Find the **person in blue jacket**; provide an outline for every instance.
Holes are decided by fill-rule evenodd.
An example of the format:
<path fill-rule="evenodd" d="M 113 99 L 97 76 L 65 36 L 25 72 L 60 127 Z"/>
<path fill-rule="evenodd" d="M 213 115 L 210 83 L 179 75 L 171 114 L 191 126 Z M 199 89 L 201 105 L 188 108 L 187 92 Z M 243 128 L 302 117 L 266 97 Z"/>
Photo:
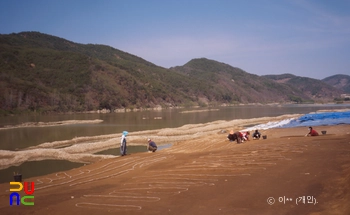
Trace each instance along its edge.
<path fill-rule="evenodd" d="M 121 138 L 120 145 L 120 152 L 121 156 L 122 156 L 126 155 L 127 151 L 127 142 L 126 137 L 128 134 L 128 132 L 127 131 L 123 131 Z"/>
<path fill-rule="evenodd" d="M 148 150 L 154 152 L 157 150 L 157 144 L 156 146 L 155 142 L 148 138 Z"/>

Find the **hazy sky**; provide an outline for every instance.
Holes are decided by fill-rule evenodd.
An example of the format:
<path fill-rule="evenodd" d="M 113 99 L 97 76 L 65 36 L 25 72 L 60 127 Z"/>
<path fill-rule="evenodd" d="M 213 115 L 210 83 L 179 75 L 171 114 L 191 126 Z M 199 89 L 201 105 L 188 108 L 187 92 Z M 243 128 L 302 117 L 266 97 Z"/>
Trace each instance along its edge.
<path fill-rule="evenodd" d="M 18 33 L 24 31 L 36 31 L 64 38 L 71 41 L 84 44 L 105 44 L 141 57 L 155 64 L 166 68 L 182 65 L 194 58 L 204 57 L 238 67 L 250 73 L 261 75 L 291 73 L 296 75 L 320 79 L 336 74 L 350 74 L 350 0 L 0 0 L 0 34 Z"/>

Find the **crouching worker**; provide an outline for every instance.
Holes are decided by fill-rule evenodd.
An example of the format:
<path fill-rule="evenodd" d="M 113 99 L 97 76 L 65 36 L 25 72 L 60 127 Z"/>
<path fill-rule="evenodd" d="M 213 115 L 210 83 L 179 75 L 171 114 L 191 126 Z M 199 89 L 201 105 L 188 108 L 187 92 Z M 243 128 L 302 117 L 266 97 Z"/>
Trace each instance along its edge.
<path fill-rule="evenodd" d="M 232 131 L 231 131 L 227 138 L 231 141 L 229 142 L 235 141 L 236 139 L 237 143 L 237 144 L 242 143 L 243 134 L 240 132 L 235 132 L 235 133 Z"/>
<path fill-rule="evenodd" d="M 234 131 L 232 130 L 231 130 L 227 137 L 227 138 L 230 142 L 235 141 L 234 135 Z"/>
<path fill-rule="evenodd" d="M 150 139 L 148 139 L 148 150 L 154 152 L 157 150 L 157 146 L 155 142 Z"/>
<path fill-rule="evenodd" d="M 304 136 L 318 136 L 319 135 L 318 132 L 311 127 L 309 127 L 309 133 L 308 133 Z"/>
<path fill-rule="evenodd" d="M 258 130 L 254 130 L 256 131 L 253 133 L 253 139 L 260 139 L 261 135 L 259 131 Z"/>
<path fill-rule="evenodd" d="M 250 133 L 248 130 L 247 132 L 243 132 L 242 134 L 243 136 L 242 140 L 244 140 L 241 142 L 248 141 L 249 141 L 249 137 Z"/>

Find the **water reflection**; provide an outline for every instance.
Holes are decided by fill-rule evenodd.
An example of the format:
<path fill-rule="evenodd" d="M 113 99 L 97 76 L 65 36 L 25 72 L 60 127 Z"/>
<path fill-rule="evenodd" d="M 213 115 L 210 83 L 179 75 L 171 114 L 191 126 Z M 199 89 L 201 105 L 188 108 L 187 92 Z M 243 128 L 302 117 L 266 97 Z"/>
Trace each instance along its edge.
<path fill-rule="evenodd" d="M 127 146 L 127 154 L 131 154 L 143 152 L 147 152 L 147 148 L 144 144 L 144 146 L 137 145 L 139 146 Z M 115 149 L 110 149 L 95 153 L 96 154 L 108 155 L 112 155 L 119 156 L 120 154 L 120 148 L 113 148 Z"/>
<path fill-rule="evenodd" d="M 14 181 L 14 172 L 22 174 L 22 181 L 26 181 L 27 178 L 39 176 L 48 174 L 61 171 L 64 171 L 83 166 L 85 164 L 79 163 L 75 163 L 67 161 L 57 160 L 46 160 L 44 161 L 38 161 L 26 162 L 18 166 L 13 166 L 6 169 L 0 170 L 0 183 L 2 183 Z"/>
<path fill-rule="evenodd" d="M 22 174 L 22 181 L 24 181 L 28 178 L 45 175 L 57 172 L 70 170 L 71 169 L 80 167 L 85 164 L 80 163 L 76 163 L 67 161 L 57 160 L 45 160 L 43 161 L 38 161 L 26 162 L 18 166 L 13 166 L 6 169 L 0 170 L 0 183 L 2 183 L 14 181 L 14 176 L 13 178 L 14 173 Z M 127 151 L 128 149 L 128 154 L 143 153 L 148 151 L 146 145 L 139 145 L 135 146 L 128 146 Z M 95 154 L 110 155 L 120 156 L 120 148 L 114 148 L 95 153 Z M 168 148 L 172 146 L 172 144 L 166 144 L 158 146 L 158 151 Z"/>
<path fill-rule="evenodd" d="M 138 145 L 134 146 L 127 146 L 127 154 L 131 154 L 143 152 L 148 152 L 147 147 L 146 145 Z M 95 153 L 96 154 L 108 155 L 112 155 L 119 156 L 120 154 L 120 148 L 116 148 L 114 149 L 110 149 Z M 172 144 L 166 144 L 162 145 L 159 145 L 157 151 L 168 148 L 172 146 Z"/>
<path fill-rule="evenodd" d="M 1 142 L 0 149 L 9 150 L 21 149 L 47 142 L 72 139 L 75 137 L 92 136 L 120 133 L 124 130 L 128 130 L 130 132 L 155 129 L 179 127 L 186 124 L 190 124 L 205 123 L 218 120 L 225 120 L 242 119 L 264 117 L 279 116 L 284 114 L 307 113 L 319 110 L 330 109 L 342 109 L 349 108 L 350 104 L 345 105 L 306 105 L 262 106 L 239 106 L 214 108 L 220 111 L 206 111 L 202 112 L 180 113 L 186 110 L 206 110 L 205 108 L 197 109 L 170 109 L 159 111 L 128 112 L 124 113 L 96 114 L 70 114 L 50 115 L 22 116 L 4 117 L 0 118 L 0 126 L 7 125 L 15 125 L 27 122 L 48 122 L 68 120 L 89 120 L 100 119 L 104 122 L 96 124 L 82 124 L 46 127 L 30 128 L 18 128 L 14 129 L 0 130 L 0 136 Z"/>

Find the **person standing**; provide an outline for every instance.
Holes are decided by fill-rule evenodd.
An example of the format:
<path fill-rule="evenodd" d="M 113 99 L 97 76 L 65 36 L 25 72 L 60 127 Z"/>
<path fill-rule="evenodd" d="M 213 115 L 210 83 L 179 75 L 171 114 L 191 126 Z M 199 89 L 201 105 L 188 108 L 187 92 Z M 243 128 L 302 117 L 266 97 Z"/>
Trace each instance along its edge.
<path fill-rule="evenodd" d="M 126 137 L 128 134 L 128 132 L 127 131 L 123 131 L 121 138 L 120 147 L 120 152 L 121 156 L 122 156 L 126 155 L 127 151 L 127 142 Z"/>
<path fill-rule="evenodd" d="M 157 146 L 154 141 L 152 141 L 149 137 L 148 142 L 148 150 L 154 152 L 157 150 Z"/>

